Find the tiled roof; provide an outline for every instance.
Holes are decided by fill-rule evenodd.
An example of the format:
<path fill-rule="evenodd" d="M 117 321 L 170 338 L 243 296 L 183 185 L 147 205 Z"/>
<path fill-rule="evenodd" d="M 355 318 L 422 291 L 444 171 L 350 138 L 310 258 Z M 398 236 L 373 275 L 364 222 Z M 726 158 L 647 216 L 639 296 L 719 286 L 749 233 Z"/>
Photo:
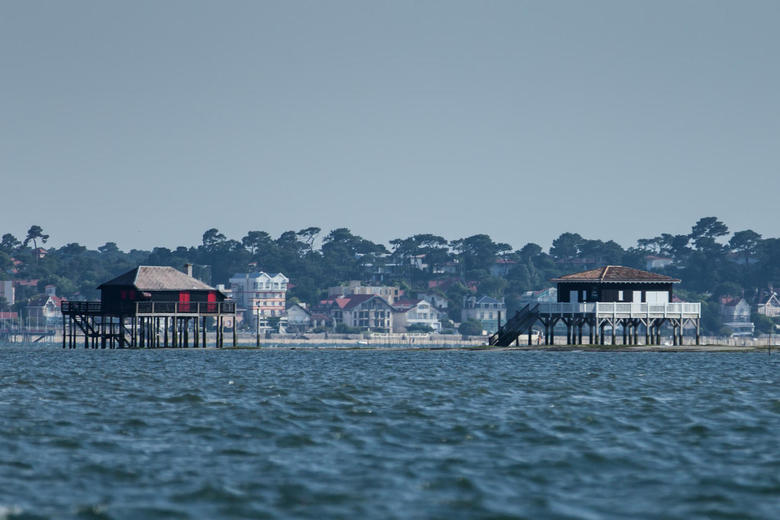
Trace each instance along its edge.
<path fill-rule="evenodd" d="M 342 308 L 346 310 L 349 310 L 353 308 L 370 299 L 375 297 L 375 295 L 367 294 L 360 294 L 356 295 L 353 295 L 346 298 L 348 300 Z"/>
<path fill-rule="evenodd" d="M 604 283 L 627 282 L 648 282 L 677 283 L 681 280 L 672 277 L 628 267 L 611 265 L 603 267 L 567 275 L 552 279 L 553 282 L 599 282 Z"/>
<path fill-rule="evenodd" d="M 166 291 L 189 290 L 215 290 L 214 288 L 170 266 L 140 266 L 98 286 L 98 288 L 114 286 L 132 286 L 141 291 Z"/>

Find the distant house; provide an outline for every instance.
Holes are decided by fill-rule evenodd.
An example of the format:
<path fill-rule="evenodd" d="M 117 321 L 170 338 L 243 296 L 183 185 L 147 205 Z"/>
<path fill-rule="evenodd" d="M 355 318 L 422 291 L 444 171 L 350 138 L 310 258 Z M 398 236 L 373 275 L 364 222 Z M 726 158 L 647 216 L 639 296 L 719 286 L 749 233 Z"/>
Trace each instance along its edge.
<path fill-rule="evenodd" d="M 446 297 L 434 292 L 426 292 L 424 293 L 418 293 L 418 297 L 428 302 L 438 309 L 441 310 L 447 309 L 448 305 L 448 301 Z"/>
<path fill-rule="evenodd" d="M 757 313 L 771 318 L 775 317 L 780 316 L 780 299 L 778 299 L 777 293 L 772 292 L 769 298 L 762 303 L 757 306 Z"/>
<path fill-rule="evenodd" d="M 248 273 L 236 273 L 229 279 L 232 297 L 244 314 L 244 319 L 255 326 L 258 318 L 263 321 L 269 317 L 283 317 L 286 307 L 286 293 L 288 289 L 289 280 L 283 273 L 267 273 L 261 271 Z"/>
<path fill-rule="evenodd" d="M 342 323 L 348 326 L 357 328 L 388 332 L 393 329 L 393 308 L 385 299 L 380 296 L 368 294 L 359 294 L 346 297 L 336 298 L 330 301 L 330 316 L 335 324 Z"/>
<path fill-rule="evenodd" d="M 311 324 L 311 312 L 306 308 L 305 304 L 294 303 L 286 308 L 288 327 L 294 327 L 306 330 Z"/>
<path fill-rule="evenodd" d="M 15 301 L 15 290 L 14 286 L 13 281 L 9 280 L 0 281 L 0 298 L 4 299 L 6 305 L 10 306 L 14 305 Z"/>
<path fill-rule="evenodd" d="M 29 323 L 58 322 L 62 319 L 62 314 L 61 310 L 62 304 L 62 298 L 52 295 L 43 295 L 30 300 L 26 308 L 27 319 Z"/>
<path fill-rule="evenodd" d="M 466 296 L 463 300 L 463 305 L 461 313 L 461 321 L 476 320 L 481 322 L 485 331 L 489 334 L 495 333 L 498 329 L 499 312 L 501 316 L 502 322 L 506 322 L 506 306 L 503 298 L 497 299 L 487 296 Z"/>
<path fill-rule="evenodd" d="M 754 331 L 754 324 L 750 321 L 751 311 L 750 304 L 743 298 L 725 297 L 721 299 L 721 319 L 724 325 L 732 330 L 733 335 L 752 335 Z"/>
<path fill-rule="evenodd" d="M 334 286 L 328 288 L 328 298 L 344 298 L 356 295 L 374 295 L 381 296 L 388 303 L 392 305 L 396 299 L 400 298 L 403 294 L 403 290 L 396 286 L 386 286 L 364 285 L 359 281 L 352 280 L 345 285 Z"/>
<path fill-rule="evenodd" d="M 440 331 L 441 327 L 439 311 L 430 303 L 422 299 L 416 299 L 414 300 L 399 300 L 394 305 L 393 332 L 405 332 L 410 326 L 417 325 L 422 325 L 430 327 L 435 332 Z"/>

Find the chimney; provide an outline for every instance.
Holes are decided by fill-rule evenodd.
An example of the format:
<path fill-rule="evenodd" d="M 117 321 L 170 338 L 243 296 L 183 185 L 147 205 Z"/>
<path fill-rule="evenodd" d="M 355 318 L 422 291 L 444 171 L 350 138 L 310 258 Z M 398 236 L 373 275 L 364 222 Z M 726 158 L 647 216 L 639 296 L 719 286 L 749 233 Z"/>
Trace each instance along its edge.
<path fill-rule="evenodd" d="M 193 275 L 193 264 L 189 263 L 186 263 L 185 266 L 185 271 L 188 276 L 192 277 Z"/>

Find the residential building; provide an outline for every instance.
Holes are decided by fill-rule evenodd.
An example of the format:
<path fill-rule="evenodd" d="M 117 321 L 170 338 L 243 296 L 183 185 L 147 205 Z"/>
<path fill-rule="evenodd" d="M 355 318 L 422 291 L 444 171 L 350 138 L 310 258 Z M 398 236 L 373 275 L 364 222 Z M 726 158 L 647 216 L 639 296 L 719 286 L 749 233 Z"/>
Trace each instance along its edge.
<path fill-rule="evenodd" d="M 440 310 L 444 310 L 448 308 L 448 299 L 444 296 L 440 294 L 433 292 L 426 292 L 424 293 L 418 293 L 417 296 L 422 299 L 433 305 L 436 309 Z"/>
<path fill-rule="evenodd" d="M 416 299 L 414 300 L 399 300 L 394 304 L 393 327 L 393 332 L 405 332 L 411 325 L 423 325 L 431 328 L 435 332 L 441 331 L 440 315 L 439 311 L 430 303 L 423 299 Z"/>
<path fill-rule="evenodd" d="M 308 307 L 306 303 L 294 303 L 287 308 L 287 325 L 288 331 L 304 331 L 313 329 L 330 327 L 332 323 L 328 315 L 322 312 L 316 312 Z"/>
<path fill-rule="evenodd" d="M 306 303 L 294 303 L 286 308 L 288 328 L 298 328 L 305 331 L 311 324 L 311 313 L 307 308 Z"/>
<path fill-rule="evenodd" d="M 506 308 L 504 298 L 497 299 L 487 296 L 466 296 L 463 300 L 463 305 L 461 313 L 461 320 L 465 321 L 473 319 L 481 322 L 485 331 L 490 335 L 498 330 L 499 313 L 501 317 L 502 323 L 506 321 Z"/>
<path fill-rule="evenodd" d="M 239 307 L 239 311 L 243 311 L 246 322 L 255 325 L 258 318 L 263 321 L 270 317 L 282 317 L 286 309 L 286 293 L 288 288 L 289 280 L 283 273 L 266 273 L 261 271 L 248 273 L 236 273 L 229 279 L 232 297 Z"/>
<path fill-rule="evenodd" d="M 388 303 L 392 305 L 396 299 L 403 295 L 403 291 L 399 287 L 391 286 L 367 286 L 358 281 L 353 280 L 344 285 L 336 286 L 328 288 L 328 298 L 343 298 L 355 295 L 375 295 L 380 296 Z"/>
<path fill-rule="evenodd" d="M 10 306 L 14 305 L 15 301 L 15 290 L 14 286 L 13 281 L 9 280 L 0 281 L 0 299 L 3 299 L 6 305 Z"/>
<path fill-rule="evenodd" d="M 331 316 L 335 324 L 343 323 L 351 327 L 388 332 L 393 329 L 393 308 L 383 297 L 369 294 L 359 294 L 351 296 L 333 299 L 330 306 Z"/>
<path fill-rule="evenodd" d="M 53 322 L 59 323 L 62 318 L 61 305 L 62 307 L 62 299 L 53 294 L 49 295 L 44 295 L 34 298 L 28 303 L 26 312 L 28 323 L 42 325 Z"/>
<path fill-rule="evenodd" d="M 727 297 L 721 298 L 721 318 L 724 325 L 732 330 L 733 335 L 737 336 L 746 335 L 752 335 L 754 331 L 754 324 L 750 321 L 751 311 L 749 303 L 743 298 Z"/>
<path fill-rule="evenodd" d="M 780 299 L 778 299 L 777 293 L 772 292 L 768 299 L 767 299 L 762 303 L 757 306 L 757 313 L 772 318 L 780 316 Z"/>

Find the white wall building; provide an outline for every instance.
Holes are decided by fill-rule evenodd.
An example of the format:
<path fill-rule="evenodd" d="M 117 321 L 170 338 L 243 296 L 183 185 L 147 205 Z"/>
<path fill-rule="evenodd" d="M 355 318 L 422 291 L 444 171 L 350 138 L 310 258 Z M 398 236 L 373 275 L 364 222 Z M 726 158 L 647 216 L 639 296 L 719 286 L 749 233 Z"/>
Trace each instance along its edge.
<path fill-rule="evenodd" d="M 351 281 L 344 285 L 336 286 L 328 288 L 328 298 L 348 297 L 355 295 L 375 295 L 380 296 L 385 299 L 388 303 L 392 305 L 396 299 L 400 297 L 402 293 L 399 287 L 391 286 L 370 286 L 362 285 L 360 281 Z"/>
<path fill-rule="evenodd" d="M 413 325 L 424 325 L 429 327 L 435 332 L 439 332 L 441 328 L 440 317 L 439 311 L 428 301 L 422 299 L 418 300 L 403 300 L 396 302 L 393 320 L 393 332 L 405 332 L 407 328 Z"/>
<path fill-rule="evenodd" d="M 15 289 L 11 280 L 4 281 L 0 281 L 0 298 L 4 298 L 7 305 L 10 306 L 14 305 L 15 301 Z"/>
<path fill-rule="evenodd" d="M 262 320 L 272 317 L 281 317 L 285 314 L 286 304 L 286 295 L 289 279 L 282 273 L 271 274 L 263 272 L 254 272 L 250 273 L 238 273 L 229 279 L 233 299 L 236 301 L 238 308 L 244 312 L 245 318 L 254 324 L 258 317 Z"/>

